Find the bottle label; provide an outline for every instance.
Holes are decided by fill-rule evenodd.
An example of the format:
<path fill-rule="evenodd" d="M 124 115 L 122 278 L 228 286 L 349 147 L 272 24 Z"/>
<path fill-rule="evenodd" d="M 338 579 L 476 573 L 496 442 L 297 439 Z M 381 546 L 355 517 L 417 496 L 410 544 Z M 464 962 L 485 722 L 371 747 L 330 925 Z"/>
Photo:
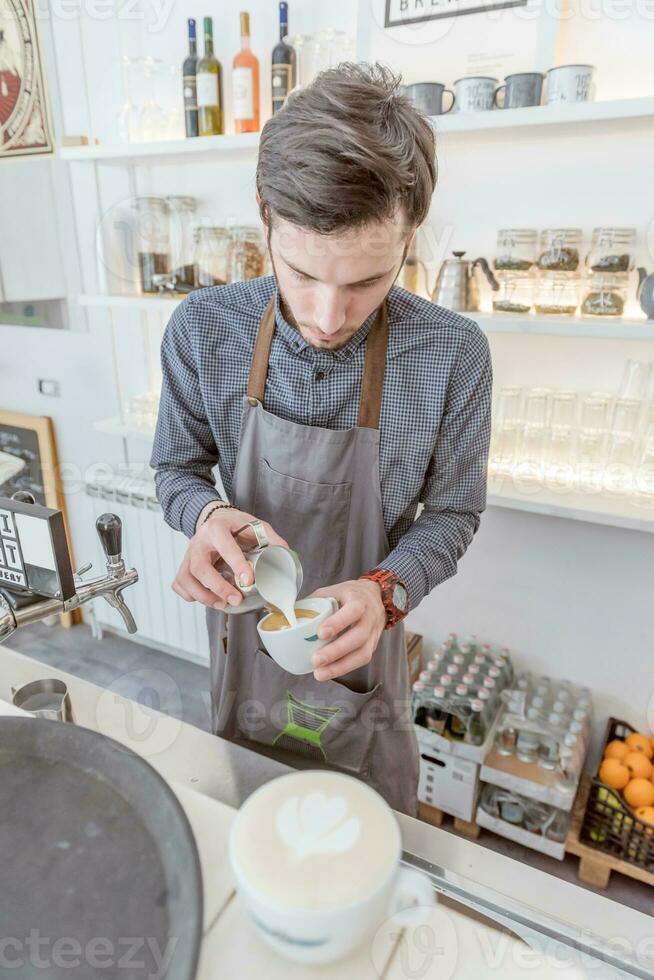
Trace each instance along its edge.
<path fill-rule="evenodd" d="M 197 109 L 197 96 L 196 75 L 185 75 L 183 79 L 183 92 L 185 109 L 190 110 Z"/>
<path fill-rule="evenodd" d="M 196 90 L 197 88 L 197 101 L 198 107 L 213 107 L 218 106 L 218 75 L 208 72 L 197 73 Z"/>
<path fill-rule="evenodd" d="M 291 89 L 292 85 L 292 73 L 293 67 L 289 64 L 272 64 L 272 98 L 274 111 L 281 108 Z"/>
<path fill-rule="evenodd" d="M 234 116 L 235 120 L 251 120 L 254 116 L 254 97 L 253 72 L 251 68 L 245 67 L 239 67 L 233 69 L 233 84 Z"/>

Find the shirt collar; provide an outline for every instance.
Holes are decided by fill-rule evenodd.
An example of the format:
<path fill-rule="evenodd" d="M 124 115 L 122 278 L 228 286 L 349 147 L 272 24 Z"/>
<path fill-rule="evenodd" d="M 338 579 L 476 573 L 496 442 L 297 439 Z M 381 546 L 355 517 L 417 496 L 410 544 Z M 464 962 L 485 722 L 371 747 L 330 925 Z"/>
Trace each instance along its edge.
<path fill-rule="evenodd" d="M 294 351 L 298 352 L 308 350 L 311 354 L 339 362 L 347 361 L 360 346 L 366 338 L 375 321 L 377 310 L 373 311 L 343 347 L 334 351 L 318 349 L 309 344 L 298 330 L 289 323 L 282 314 L 279 290 L 275 298 L 275 306 L 276 328 L 279 333 L 287 342 Z"/>

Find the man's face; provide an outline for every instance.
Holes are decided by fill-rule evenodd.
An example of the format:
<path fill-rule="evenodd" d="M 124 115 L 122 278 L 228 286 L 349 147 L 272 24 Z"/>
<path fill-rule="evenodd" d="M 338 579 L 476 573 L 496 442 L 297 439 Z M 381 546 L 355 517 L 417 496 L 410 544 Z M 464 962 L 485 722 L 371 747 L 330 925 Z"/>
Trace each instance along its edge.
<path fill-rule="evenodd" d="M 383 301 L 400 271 L 411 238 L 401 216 L 333 235 L 322 235 L 303 229 L 275 216 L 269 238 L 271 256 L 286 316 L 311 346 L 333 351 L 345 345 L 366 319 Z"/>

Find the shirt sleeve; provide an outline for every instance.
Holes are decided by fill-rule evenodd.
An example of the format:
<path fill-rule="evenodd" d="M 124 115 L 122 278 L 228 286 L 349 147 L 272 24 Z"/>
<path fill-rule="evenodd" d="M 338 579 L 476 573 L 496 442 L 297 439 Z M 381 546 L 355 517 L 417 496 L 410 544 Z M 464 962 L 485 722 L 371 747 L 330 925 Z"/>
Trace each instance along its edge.
<path fill-rule="evenodd" d="M 395 572 L 407 588 L 410 609 L 414 609 L 429 592 L 456 573 L 458 561 L 464 554 L 479 526 L 481 514 L 486 506 L 487 467 L 491 424 L 492 369 L 488 339 L 476 325 L 470 332 L 451 378 L 444 413 L 421 493 L 422 513 L 379 567 Z"/>
<path fill-rule="evenodd" d="M 221 499 L 212 470 L 218 461 L 218 452 L 206 412 L 199 381 L 197 361 L 188 322 L 189 300 L 185 300 L 174 312 L 167 326 L 161 347 L 162 383 L 160 405 L 150 465 L 155 471 L 155 482 L 158 499 L 162 507 L 165 521 L 174 529 L 183 531 L 189 538 L 193 536 L 200 513 L 209 502 Z"/>

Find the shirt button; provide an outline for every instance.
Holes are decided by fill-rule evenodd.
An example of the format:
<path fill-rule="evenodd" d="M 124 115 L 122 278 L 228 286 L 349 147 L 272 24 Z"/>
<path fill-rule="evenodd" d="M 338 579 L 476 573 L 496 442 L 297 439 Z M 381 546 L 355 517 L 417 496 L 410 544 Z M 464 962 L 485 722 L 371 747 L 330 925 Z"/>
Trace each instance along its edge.
<path fill-rule="evenodd" d="M 318 371 L 315 376 L 315 380 L 317 381 L 321 381 L 325 378 L 325 373 L 321 371 Z"/>

